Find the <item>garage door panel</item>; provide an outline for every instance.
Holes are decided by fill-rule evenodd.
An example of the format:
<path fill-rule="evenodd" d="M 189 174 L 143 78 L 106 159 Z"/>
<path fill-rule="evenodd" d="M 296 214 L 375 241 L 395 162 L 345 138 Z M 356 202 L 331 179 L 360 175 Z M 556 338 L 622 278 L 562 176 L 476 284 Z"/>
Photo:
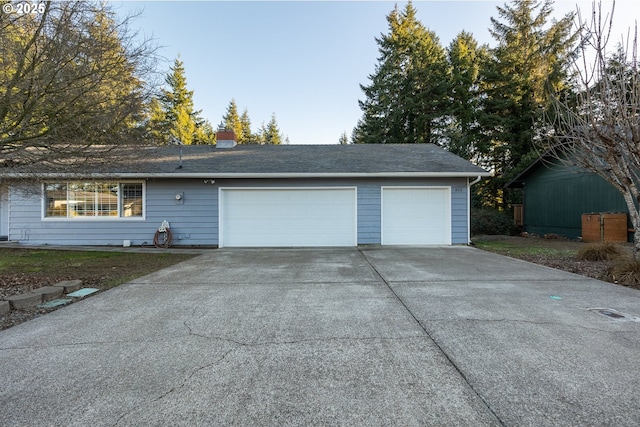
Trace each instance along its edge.
<path fill-rule="evenodd" d="M 450 210 L 450 189 L 434 187 L 387 187 L 382 189 L 382 243 L 388 245 L 451 244 Z"/>
<path fill-rule="evenodd" d="M 356 188 L 288 189 L 271 189 L 221 189 L 221 198 L 220 246 L 356 246 Z"/>

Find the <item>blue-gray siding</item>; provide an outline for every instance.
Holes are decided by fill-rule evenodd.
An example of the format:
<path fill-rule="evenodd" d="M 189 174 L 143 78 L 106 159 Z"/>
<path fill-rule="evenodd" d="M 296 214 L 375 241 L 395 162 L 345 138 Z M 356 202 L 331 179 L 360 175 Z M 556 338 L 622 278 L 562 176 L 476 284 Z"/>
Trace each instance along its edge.
<path fill-rule="evenodd" d="M 466 178 L 384 179 L 354 179 L 234 179 L 218 179 L 214 184 L 206 183 L 201 179 L 166 180 L 160 179 L 149 179 L 146 183 L 145 219 L 75 220 L 42 219 L 42 197 L 34 192 L 24 193 L 13 188 L 11 192 L 11 204 L 9 224 L 9 239 L 29 244 L 80 245 L 122 245 L 124 240 L 130 240 L 132 245 L 152 244 L 155 231 L 165 219 L 169 221 L 174 237 L 174 245 L 193 245 L 214 246 L 218 244 L 218 187 L 321 187 L 348 186 L 357 188 L 358 244 L 381 244 L 381 186 L 451 186 L 451 239 L 453 244 L 466 244 L 468 240 L 468 191 Z M 175 197 L 176 192 L 184 195 L 182 202 L 176 202 Z"/>
<path fill-rule="evenodd" d="M 51 218 L 42 220 L 42 196 L 13 190 L 11 196 L 12 207 L 10 221 L 9 239 L 32 244 L 77 245 L 122 245 L 124 240 L 130 240 L 133 245 L 153 244 L 154 233 L 165 219 L 170 223 L 176 245 L 213 245 L 217 234 L 212 219 L 217 209 L 217 191 L 210 185 L 205 185 L 202 180 L 183 180 L 179 181 L 161 180 L 149 180 L 146 184 L 146 219 L 63 219 L 59 220 Z M 176 203 L 174 195 L 179 192 L 184 193 L 184 204 Z"/>

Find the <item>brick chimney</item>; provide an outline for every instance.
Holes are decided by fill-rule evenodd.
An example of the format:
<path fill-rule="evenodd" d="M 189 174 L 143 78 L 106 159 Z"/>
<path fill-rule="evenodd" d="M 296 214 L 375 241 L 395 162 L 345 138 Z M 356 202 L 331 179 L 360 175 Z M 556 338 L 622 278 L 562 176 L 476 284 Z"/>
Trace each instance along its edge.
<path fill-rule="evenodd" d="M 229 148 L 234 148 L 237 144 L 237 138 L 233 130 L 228 129 L 220 127 L 216 134 L 216 147 L 220 149 Z"/>

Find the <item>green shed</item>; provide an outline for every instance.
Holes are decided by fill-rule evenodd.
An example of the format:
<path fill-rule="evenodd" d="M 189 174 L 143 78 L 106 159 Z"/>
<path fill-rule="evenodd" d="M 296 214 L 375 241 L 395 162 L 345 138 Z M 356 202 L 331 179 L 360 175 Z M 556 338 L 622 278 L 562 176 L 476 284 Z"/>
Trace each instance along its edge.
<path fill-rule="evenodd" d="M 586 213 L 621 212 L 629 214 L 623 196 L 613 186 L 597 175 L 578 168 L 570 168 L 557 160 L 542 157 L 537 160 L 509 183 L 505 188 L 522 188 L 523 193 L 522 222 L 524 231 L 541 235 L 552 233 L 571 238 L 577 238 L 582 236 L 582 215 Z M 632 227 L 629 222 L 628 228 Z"/>

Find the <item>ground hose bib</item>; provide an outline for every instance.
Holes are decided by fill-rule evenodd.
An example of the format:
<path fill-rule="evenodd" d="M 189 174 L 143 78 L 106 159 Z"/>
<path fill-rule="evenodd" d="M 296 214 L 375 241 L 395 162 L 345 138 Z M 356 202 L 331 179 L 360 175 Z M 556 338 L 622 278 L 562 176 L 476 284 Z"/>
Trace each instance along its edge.
<path fill-rule="evenodd" d="M 173 237 L 170 229 L 170 225 L 168 221 L 164 220 L 160 226 L 155 233 L 154 238 L 154 245 L 158 248 L 168 248 L 171 246 Z"/>

